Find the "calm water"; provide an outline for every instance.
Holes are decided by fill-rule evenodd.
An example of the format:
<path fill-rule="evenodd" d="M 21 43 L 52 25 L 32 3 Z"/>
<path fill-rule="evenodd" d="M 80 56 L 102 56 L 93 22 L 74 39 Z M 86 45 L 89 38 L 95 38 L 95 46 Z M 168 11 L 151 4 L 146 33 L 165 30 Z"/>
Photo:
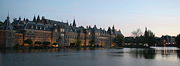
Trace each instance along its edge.
<path fill-rule="evenodd" d="M 180 52 L 178 48 L 173 47 L 165 48 L 161 47 L 157 47 L 153 49 L 137 49 L 133 48 L 115 49 L 102 49 L 104 48 L 98 49 L 51 49 L 45 50 L 45 49 L 21 50 L 1 50 L 0 57 L 0 66 L 180 66 Z"/>

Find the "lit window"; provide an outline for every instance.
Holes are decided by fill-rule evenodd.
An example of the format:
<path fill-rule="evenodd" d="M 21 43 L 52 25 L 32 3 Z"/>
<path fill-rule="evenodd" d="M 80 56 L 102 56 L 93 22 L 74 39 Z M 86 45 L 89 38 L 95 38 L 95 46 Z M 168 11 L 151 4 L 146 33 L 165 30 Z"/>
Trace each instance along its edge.
<path fill-rule="evenodd" d="M 61 27 L 60 32 L 64 32 L 64 29 L 62 28 Z"/>

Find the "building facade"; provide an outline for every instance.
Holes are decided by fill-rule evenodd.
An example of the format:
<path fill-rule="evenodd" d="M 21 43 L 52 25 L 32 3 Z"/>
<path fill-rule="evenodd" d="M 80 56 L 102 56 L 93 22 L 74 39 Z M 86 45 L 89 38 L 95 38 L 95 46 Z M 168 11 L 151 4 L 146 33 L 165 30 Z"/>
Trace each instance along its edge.
<path fill-rule="evenodd" d="M 76 26 L 76 22 L 74 18 L 73 23 L 74 24 L 68 24 L 68 22 L 63 22 L 47 19 L 44 17 L 40 17 L 39 14 L 37 18 L 34 16 L 33 20 L 25 19 L 24 17 L 23 21 L 19 16 L 19 19 L 15 18 L 12 23 L 10 23 L 9 16 L 7 18 L 4 22 L 2 26 L 0 28 L 0 46 L 3 47 L 12 47 L 16 45 L 29 46 L 37 46 L 36 43 L 41 42 L 50 42 L 49 46 L 53 46 L 51 45 L 56 44 L 63 46 L 75 46 L 78 44 L 81 46 L 91 46 L 110 47 L 112 46 L 112 41 L 114 37 L 118 34 L 121 34 L 121 31 L 116 31 L 113 26 L 112 29 L 112 31 L 110 31 L 111 33 L 101 28 L 98 29 L 95 24 L 93 27 L 89 26 L 86 27 L 86 28 L 82 26 Z M 32 45 L 30 45 L 24 42 L 24 41 L 28 39 L 32 40 Z"/>

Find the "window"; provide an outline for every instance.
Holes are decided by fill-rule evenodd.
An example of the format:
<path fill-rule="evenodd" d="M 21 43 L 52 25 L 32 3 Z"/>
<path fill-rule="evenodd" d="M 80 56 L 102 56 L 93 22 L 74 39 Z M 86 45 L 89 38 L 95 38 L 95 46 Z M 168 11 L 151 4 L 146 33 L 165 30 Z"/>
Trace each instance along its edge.
<path fill-rule="evenodd" d="M 64 32 L 64 29 L 62 28 L 61 27 L 60 32 Z"/>
<path fill-rule="evenodd" d="M 55 29 L 55 32 L 57 32 L 57 29 Z"/>

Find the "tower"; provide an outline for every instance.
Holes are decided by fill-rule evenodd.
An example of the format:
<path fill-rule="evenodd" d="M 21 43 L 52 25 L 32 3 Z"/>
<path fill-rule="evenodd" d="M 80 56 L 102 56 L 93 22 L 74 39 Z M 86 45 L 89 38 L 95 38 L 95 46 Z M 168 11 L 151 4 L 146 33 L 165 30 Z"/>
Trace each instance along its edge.
<path fill-rule="evenodd" d="M 42 24 L 45 24 L 45 17 L 43 15 L 41 20 Z"/>
<path fill-rule="evenodd" d="M 13 27 L 10 22 L 9 13 L 6 20 L 5 20 L 2 28 L 4 29 L 0 30 L 0 48 L 11 48 L 15 46 L 15 33 L 13 31 Z"/>
<path fill-rule="evenodd" d="M 73 27 L 76 27 L 75 18 L 73 21 Z"/>
<path fill-rule="evenodd" d="M 21 17 L 19 17 L 18 21 L 21 21 Z"/>
<path fill-rule="evenodd" d="M 36 16 L 34 14 L 33 22 L 36 22 Z"/>
<path fill-rule="evenodd" d="M 114 24 L 112 28 L 112 33 L 115 34 L 115 29 Z"/>
<path fill-rule="evenodd" d="M 149 34 L 148 33 L 147 27 L 145 27 L 144 37 L 145 36 L 146 38 Z"/>
<path fill-rule="evenodd" d="M 40 16 L 38 15 L 37 19 L 37 23 L 40 23 Z"/>
<path fill-rule="evenodd" d="M 3 29 L 6 30 L 12 30 L 13 28 L 10 22 L 10 19 L 8 14 L 6 21 L 5 19 Z"/>

